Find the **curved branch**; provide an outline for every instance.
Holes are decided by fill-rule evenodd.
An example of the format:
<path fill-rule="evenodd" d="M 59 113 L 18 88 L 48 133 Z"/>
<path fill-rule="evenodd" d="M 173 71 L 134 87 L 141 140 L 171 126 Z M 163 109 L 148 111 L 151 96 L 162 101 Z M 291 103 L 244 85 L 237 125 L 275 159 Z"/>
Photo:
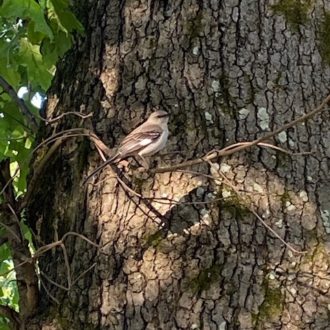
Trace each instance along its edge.
<path fill-rule="evenodd" d="M 72 129 L 66 130 L 55 134 L 50 137 L 38 145 L 32 152 L 35 152 L 43 146 L 48 144 L 54 142 L 54 143 L 49 149 L 44 157 L 40 161 L 37 167 L 34 172 L 32 177 L 29 183 L 28 189 L 20 205 L 20 211 L 26 206 L 29 201 L 36 186 L 36 182 L 41 175 L 49 161 L 58 149 L 68 138 L 75 137 L 87 136 L 96 146 L 99 149 L 106 154 L 109 155 L 111 154 L 111 150 L 91 131 L 87 129 L 81 128 L 74 128 Z"/>
<path fill-rule="evenodd" d="M 281 132 L 286 130 L 294 126 L 299 123 L 304 121 L 314 116 L 324 110 L 325 106 L 329 104 L 330 100 L 330 94 L 321 102 L 322 103 L 310 112 L 290 122 L 267 134 L 261 137 L 250 142 L 245 142 L 238 145 L 237 144 L 231 145 L 220 150 L 216 150 L 211 152 L 202 157 L 171 166 L 167 167 L 159 168 L 154 171 L 156 173 L 161 173 L 170 172 L 206 162 L 214 159 L 220 157 L 228 156 L 232 154 L 249 148 L 253 146 L 261 145 L 261 143 L 272 138 Z"/>

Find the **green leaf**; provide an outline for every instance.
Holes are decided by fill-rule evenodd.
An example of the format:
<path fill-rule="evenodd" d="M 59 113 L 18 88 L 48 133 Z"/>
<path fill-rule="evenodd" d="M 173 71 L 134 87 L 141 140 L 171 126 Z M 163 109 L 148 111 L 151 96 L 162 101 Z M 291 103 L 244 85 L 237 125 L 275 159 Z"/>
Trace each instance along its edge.
<path fill-rule="evenodd" d="M 83 27 L 81 24 L 70 10 L 69 7 L 69 1 L 67 0 L 51 0 L 50 2 L 53 6 L 49 5 L 49 9 L 50 13 L 49 16 L 58 20 L 58 23 L 62 30 L 68 32 L 72 32 L 75 30 L 79 32 L 83 32 Z"/>
<path fill-rule="evenodd" d="M 3 330 L 11 330 L 10 326 L 9 325 L 9 321 L 3 317 L 1 315 L 0 318 L 0 329 Z"/>
<path fill-rule="evenodd" d="M 0 8 L 0 16 L 5 17 L 12 18 L 10 17 L 25 19 L 32 20 L 34 23 L 33 27 L 34 31 L 42 33 L 50 38 L 54 37 L 53 36 L 52 32 L 47 23 L 45 19 L 44 11 L 40 6 L 35 0 L 5 0 Z"/>
<path fill-rule="evenodd" d="M 12 59 L 13 54 L 11 50 L 11 45 L 7 42 L 3 41 L 5 40 L 0 39 L 0 75 L 6 79 L 9 84 L 13 86 L 17 86 L 19 84 L 20 80 L 20 75 L 17 69 L 18 67 L 17 63 L 13 62 Z"/>
<path fill-rule="evenodd" d="M 45 62 L 46 63 L 50 65 L 52 63 L 56 62 L 58 58 L 62 56 L 70 49 L 72 44 L 71 41 L 71 37 L 62 31 L 60 31 L 55 35 L 54 42 L 49 39 L 44 39 L 41 46 L 41 53 Z"/>
<path fill-rule="evenodd" d="M 0 263 L 1 263 L 6 260 L 10 258 L 10 251 L 7 245 L 8 244 L 2 244 L 0 247 Z"/>
<path fill-rule="evenodd" d="M 51 68 L 46 68 L 44 65 L 42 56 L 40 52 L 40 45 L 34 45 L 26 38 L 20 40 L 20 45 L 19 58 L 21 65 L 26 67 L 29 77 L 34 82 L 38 81 L 39 85 L 46 91 L 50 85 L 52 77 Z M 34 84 L 35 88 L 38 85 Z"/>

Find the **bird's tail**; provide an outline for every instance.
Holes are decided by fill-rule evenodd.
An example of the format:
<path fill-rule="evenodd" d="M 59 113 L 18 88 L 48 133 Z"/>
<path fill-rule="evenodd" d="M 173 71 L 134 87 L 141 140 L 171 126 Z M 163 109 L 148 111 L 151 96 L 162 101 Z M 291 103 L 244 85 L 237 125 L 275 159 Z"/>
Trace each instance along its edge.
<path fill-rule="evenodd" d="M 100 171 L 109 164 L 113 164 L 119 161 L 120 159 L 120 155 L 121 154 L 117 153 L 116 154 L 108 159 L 95 169 L 91 174 L 86 177 L 83 183 L 84 184 L 92 177 Z"/>

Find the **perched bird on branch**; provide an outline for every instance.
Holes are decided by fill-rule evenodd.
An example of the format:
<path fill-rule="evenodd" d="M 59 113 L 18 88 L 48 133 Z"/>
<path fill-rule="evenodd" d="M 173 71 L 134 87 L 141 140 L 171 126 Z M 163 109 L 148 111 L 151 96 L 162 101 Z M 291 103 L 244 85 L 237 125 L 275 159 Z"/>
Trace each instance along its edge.
<path fill-rule="evenodd" d="M 131 156 L 140 158 L 136 160 L 142 161 L 142 165 L 147 168 L 149 167 L 148 163 L 145 157 L 151 156 L 155 154 L 165 147 L 168 137 L 168 125 L 169 114 L 164 111 L 160 110 L 152 113 L 147 120 L 135 129 L 129 134 L 128 134 L 120 144 L 116 153 L 93 171 L 85 180 L 85 182 L 87 181 L 107 165 L 117 163 Z"/>

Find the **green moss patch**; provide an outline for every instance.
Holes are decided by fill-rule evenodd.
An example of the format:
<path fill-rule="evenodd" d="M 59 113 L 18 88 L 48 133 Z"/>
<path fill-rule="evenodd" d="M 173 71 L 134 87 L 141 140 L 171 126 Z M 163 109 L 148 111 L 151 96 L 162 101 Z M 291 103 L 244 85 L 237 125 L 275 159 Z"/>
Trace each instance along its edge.
<path fill-rule="evenodd" d="M 312 5 L 312 0 L 280 0 L 277 4 L 272 6 L 272 8 L 276 14 L 283 15 L 285 19 L 291 26 L 294 30 L 298 30 L 299 26 L 304 24 L 309 21 L 308 13 Z"/>
<path fill-rule="evenodd" d="M 189 280 L 187 284 L 187 288 L 191 290 L 196 294 L 209 289 L 213 283 L 219 282 L 221 270 L 223 268 L 219 265 L 214 265 L 210 267 L 201 271 L 197 276 Z"/>
<path fill-rule="evenodd" d="M 326 12 L 323 22 L 320 25 L 320 41 L 319 46 L 321 55 L 326 64 L 330 65 L 330 12 Z"/>

